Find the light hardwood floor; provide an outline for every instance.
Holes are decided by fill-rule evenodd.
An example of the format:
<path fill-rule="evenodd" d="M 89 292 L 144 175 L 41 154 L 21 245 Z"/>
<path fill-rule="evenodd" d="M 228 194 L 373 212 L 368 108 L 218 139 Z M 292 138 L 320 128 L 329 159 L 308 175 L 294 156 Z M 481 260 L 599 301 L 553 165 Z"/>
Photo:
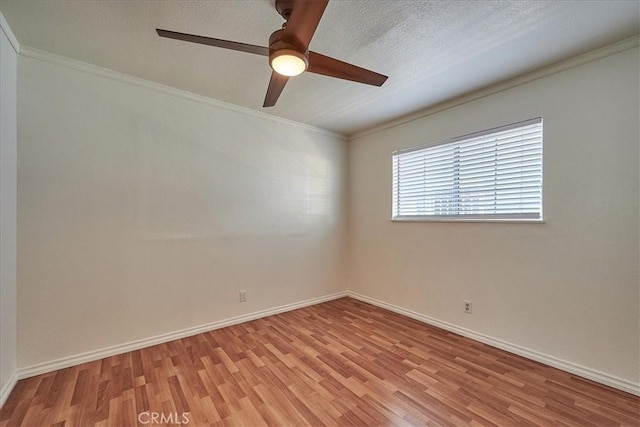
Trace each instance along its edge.
<path fill-rule="evenodd" d="M 23 380 L 18 383 L 0 413 L 0 426 L 17 425 L 37 426 L 146 425 L 167 420 L 192 426 L 213 425 L 255 426 L 260 425 L 368 426 L 389 425 L 580 425 L 589 426 L 640 425 L 640 398 L 589 381 L 349 298 L 345 298 L 230 327 Z"/>

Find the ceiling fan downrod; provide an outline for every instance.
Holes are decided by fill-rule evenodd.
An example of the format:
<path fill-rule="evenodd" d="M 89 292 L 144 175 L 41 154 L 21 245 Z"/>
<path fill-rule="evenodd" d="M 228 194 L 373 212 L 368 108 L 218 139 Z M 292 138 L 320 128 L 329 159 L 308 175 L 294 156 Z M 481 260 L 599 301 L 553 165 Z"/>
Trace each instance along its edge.
<path fill-rule="evenodd" d="M 275 7 L 278 13 L 287 21 L 288 21 L 292 13 L 293 9 L 293 0 L 276 0 Z M 283 29 L 286 24 L 286 21 L 283 25 Z"/>

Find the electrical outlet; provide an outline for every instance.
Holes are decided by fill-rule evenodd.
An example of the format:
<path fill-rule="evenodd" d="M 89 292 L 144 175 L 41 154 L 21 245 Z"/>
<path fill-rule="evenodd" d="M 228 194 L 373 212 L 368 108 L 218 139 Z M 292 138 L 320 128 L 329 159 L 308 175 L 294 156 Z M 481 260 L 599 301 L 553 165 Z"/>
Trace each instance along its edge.
<path fill-rule="evenodd" d="M 246 290 L 243 290 L 239 292 L 239 298 L 240 302 L 245 302 L 246 300 Z"/>
<path fill-rule="evenodd" d="M 472 313 L 472 302 L 470 301 L 464 301 L 464 304 L 463 309 L 465 313 L 470 314 Z"/>

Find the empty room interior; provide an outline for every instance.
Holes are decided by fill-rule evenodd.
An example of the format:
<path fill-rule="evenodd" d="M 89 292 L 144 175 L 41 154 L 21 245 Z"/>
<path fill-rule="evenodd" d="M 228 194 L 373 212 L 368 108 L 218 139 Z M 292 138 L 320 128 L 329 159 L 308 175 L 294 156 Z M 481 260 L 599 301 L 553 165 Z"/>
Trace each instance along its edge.
<path fill-rule="evenodd" d="M 213 0 L 194 1 L 0 0 L 0 426 L 260 425 L 367 426 L 409 425 L 484 426 L 640 426 L 640 1 Z"/>

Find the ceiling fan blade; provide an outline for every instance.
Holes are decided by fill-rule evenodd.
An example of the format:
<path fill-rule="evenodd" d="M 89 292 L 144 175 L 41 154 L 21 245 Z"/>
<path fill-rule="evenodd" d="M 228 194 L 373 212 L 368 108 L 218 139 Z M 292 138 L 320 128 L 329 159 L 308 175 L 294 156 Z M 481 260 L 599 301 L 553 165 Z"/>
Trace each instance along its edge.
<path fill-rule="evenodd" d="M 269 48 L 260 46 L 225 40 L 189 34 L 183 33 L 160 29 L 156 29 L 159 36 L 173 39 L 195 43 L 217 47 L 255 54 L 266 56 L 269 56 Z"/>
<path fill-rule="evenodd" d="M 264 102 L 263 107 L 270 107 L 275 105 L 289 78 L 290 77 L 284 76 L 279 74 L 273 71 L 271 77 Z"/>
<path fill-rule="evenodd" d="M 387 76 L 335 59 L 313 52 L 309 52 L 309 64 L 307 71 L 313 73 L 346 80 L 377 86 L 381 86 L 387 80 Z"/>
<path fill-rule="evenodd" d="M 295 38 L 299 43 L 301 48 L 306 51 L 327 5 L 329 0 L 296 0 L 293 5 L 293 9 L 291 15 L 287 21 L 283 36 L 285 38 Z"/>

